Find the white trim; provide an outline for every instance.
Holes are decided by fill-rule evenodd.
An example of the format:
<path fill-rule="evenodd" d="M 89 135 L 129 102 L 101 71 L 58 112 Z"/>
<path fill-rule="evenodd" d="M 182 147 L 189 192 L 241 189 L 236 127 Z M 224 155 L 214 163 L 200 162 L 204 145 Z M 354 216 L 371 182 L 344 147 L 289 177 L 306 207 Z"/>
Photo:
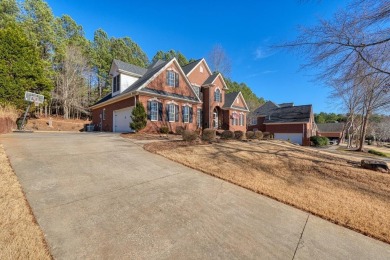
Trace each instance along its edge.
<path fill-rule="evenodd" d="M 175 121 L 176 117 L 176 113 L 177 113 L 179 112 L 174 110 L 176 110 L 176 104 L 174 103 L 169 103 L 167 104 L 168 106 L 168 122 L 176 122 Z M 170 119 L 171 113 L 170 108 L 173 107 L 173 120 L 171 121 Z"/>
<path fill-rule="evenodd" d="M 161 103 L 163 102 L 156 97 L 154 97 L 147 100 L 148 101 L 152 102 L 155 101 Z"/>
<path fill-rule="evenodd" d="M 173 100 L 169 101 L 167 101 L 166 104 L 173 104 L 178 105 L 178 103 Z"/>
<path fill-rule="evenodd" d="M 243 111 L 249 112 L 249 110 L 245 100 L 241 92 L 242 91 L 240 91 L 234 100 L 229 108 L 235 109 Z M 245 108 L 238 108 L 234 107 L 234 108 L 232 107 L 239 95 L 242 98 Z"/>
<path fill-rule="evenodd" d="M 150 105 L 150 121 L 156 122 L 157 120 L 158 122 L 159 116 L 159 106 L 158 108 L 159 105 L 157 104 L 162 103 L 157 100 L 152 100 Z M 156 103 L 156 109 L 157 107 L 156 114 L 157 112 L 156 117 L 158 119 L 153 120 L 152 117 L 152 104 L 153 104 Z"/>
<path fill-rule="evenodd" d="M 138 95 L 138 92 L 131 92 L 122 95 L 113 97 L 110 99 L 104 102 L 91 106 L 90 108 L 93 109 L 99 108 L 107 105 L 121 101 L 134 96 Z"/>
<path fill-rule="evenodd" d="M 120 69 L 117 69 L 118 73 L 126 74 L 126 75 L 130 76 L 134 76 L 139 78 L 143 76 L 142 75 L 134 73 Z"/>
<path fill-rule="evenodd" d="M 149 92 L 145 92 L 141 90 L 141 91 L 137 93 L 140 94 L 147 96 L 160 97 L 163 99 L 166 99 L 167 97 L 168 96 L 157 94 L 153 94 Z M 204 102 L 194 101 L 190 101 L 187 99 L 177 98 L 173 98 L 176 100 L 184 101 L 189 102 L 191 102 L 195 104 L 203 103 Z M 171 96 L 170 98 L 172 98 Z"/>

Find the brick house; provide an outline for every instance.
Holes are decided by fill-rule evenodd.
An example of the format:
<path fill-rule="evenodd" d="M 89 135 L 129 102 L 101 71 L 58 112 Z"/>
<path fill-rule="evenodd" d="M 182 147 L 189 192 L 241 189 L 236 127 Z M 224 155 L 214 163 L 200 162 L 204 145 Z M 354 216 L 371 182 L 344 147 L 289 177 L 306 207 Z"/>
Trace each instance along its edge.
<path fill-rule="evenodd" d="M 117 60 L 113 60 L 110 70 L 110 75 L 112 79 L 112 92 L 92 106 L 92 120 L 96 130 L 115 132 L 130 132 L 131 113 L 137 101 L 141 102 L 144 106 L 148 116 L 146 129 L 141 130 L 147 132 L 158 132 L 162 126 L 167 126 L 171 132 L 175 132 L 177 127 L 193 130 L 200 128 L 209 128 L 239 130 L 245 131 L 245 119 L 248 109 L 241 92 L 225 94 L 227 87 L 220 73 L 212 73 L 204 59 L 197 60 L 185 66 L 181 67 L 175 58 L 168 61 L 156 61 L 147 68 L 143 68 Z"/>
<path fill-rule="evenodd" d="M 312 109 L 312 105 L 308 105 L 294 106 L 293 103 L 285 103 L 277 105 L 271 101 L 268 101 L 254 111 L 254 115 L 248 127 L 248 130 L 255 131 L 257 130 L 271 133 L 274 137 L 274 139 L 289 140 L 294 143 L 297 143 L 301 145 L 310 145 L 310 137 L 316 134 L 317 127 L 314 121 L 314 115 Z"/>
<path fill-rule="evenodd" d="M 318 127 L 317 134 L 317 135 L 327 137 L 330 139 L 334 139 L 340 141 L 342 140 L 345 123 L 322 123 L 321 124 L 317 124 L 317 129 Z"/>

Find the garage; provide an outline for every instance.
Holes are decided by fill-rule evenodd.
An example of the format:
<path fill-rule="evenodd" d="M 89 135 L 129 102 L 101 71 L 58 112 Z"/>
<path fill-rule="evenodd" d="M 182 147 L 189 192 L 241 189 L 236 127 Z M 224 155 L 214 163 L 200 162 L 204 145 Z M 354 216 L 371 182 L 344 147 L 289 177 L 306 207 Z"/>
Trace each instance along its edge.
<path fill-rule="evenodd" d="M 288 140 L 293 143 L 296 143 L 302 145 L 302 133 L 275 133 L 274 135 L 274 139 L 281 140 Z"/>
<path fill-rule="evenodd" d="M 130 128 L 130 124 L 132 121 L 131 117 L 132 111 L 134 107 L 128 107 L 122 109 L 113 111 L 113 131 L 115 132 L 119 132 L 123 133 L 126 132 L 130 132 L 133 130 Z"/>

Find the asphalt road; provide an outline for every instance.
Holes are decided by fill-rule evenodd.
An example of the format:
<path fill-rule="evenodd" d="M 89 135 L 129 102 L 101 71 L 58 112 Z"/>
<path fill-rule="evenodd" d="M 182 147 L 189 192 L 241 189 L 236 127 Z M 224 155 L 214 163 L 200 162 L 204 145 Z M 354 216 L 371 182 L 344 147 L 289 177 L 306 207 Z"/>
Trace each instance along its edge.
<path fill-rule="evenodd" d="M 146 152 L 138 144 L 114 134 L 100 133 L 19 133 L 0 136 L 0 141 L 4 146 L 38 222 L 46 236 L 51 252 L 56 259 L 390 259 L 390 245 L 328 222 L 309 214 L 229 183 L 188 168 L 157 155 Z"/>

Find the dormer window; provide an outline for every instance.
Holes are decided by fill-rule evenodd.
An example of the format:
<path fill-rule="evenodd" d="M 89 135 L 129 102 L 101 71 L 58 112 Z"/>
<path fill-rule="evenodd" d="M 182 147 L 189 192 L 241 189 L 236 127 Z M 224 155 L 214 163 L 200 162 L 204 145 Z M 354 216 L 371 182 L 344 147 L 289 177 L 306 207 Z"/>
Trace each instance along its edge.
<path fill-rule="evenodd" d="M 118 76 L 113 77 L 113 92 L 116 92 L 120 90 L 120 74 L 116 75 Z"/>
<path fill-rule="evenodd" d="M 170 70 L 168 70 L 166 74 L 166 85 L 173 87 L 178 87 L 179 85 L 179 74 L 177 72 Z"/>
<path fill-rule="evenodd" d="M 217 88 L 214 93 L 214 101 L 219 102 L 223 101 L 222 100 L 221 92 L 219 88 Z"/>

